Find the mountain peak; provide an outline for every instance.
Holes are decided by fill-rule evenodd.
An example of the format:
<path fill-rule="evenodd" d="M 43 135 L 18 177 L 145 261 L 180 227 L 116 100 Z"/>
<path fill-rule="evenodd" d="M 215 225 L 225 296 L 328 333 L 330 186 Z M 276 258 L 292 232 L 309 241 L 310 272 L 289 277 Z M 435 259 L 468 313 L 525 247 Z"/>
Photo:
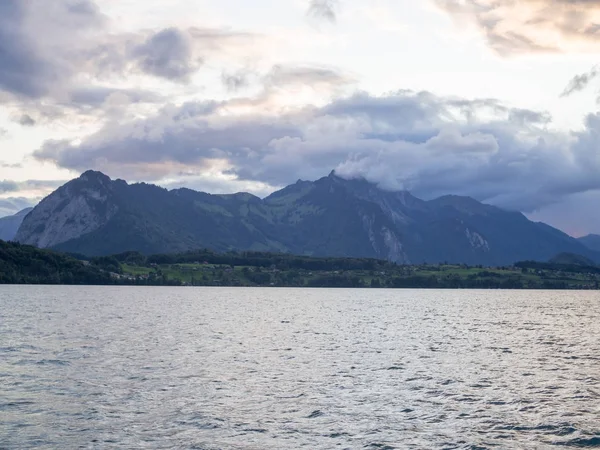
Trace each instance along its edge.
<path fill-rule="evenodd" d="M 99 171 L 92 170 L 88 170 L 81 174 L 82 175 L 78 178 L 85 181 L 101 181 L 108 182 L 113 181 L 108 176 L 103 173 Z"/>
<path fill-rule="evenodd" d="M 119 209 L 114 200 L 116 195 L 112 180 L 100 171 L 88 170 L 79 177 L 62 186 L 41 201 L 30 213 L 26 215 L 16 234 L 15 239 L 19 242 L 44 248 L 58 245 L 71 239 L 75 239 L 92 232 L 107 224 Z"/>

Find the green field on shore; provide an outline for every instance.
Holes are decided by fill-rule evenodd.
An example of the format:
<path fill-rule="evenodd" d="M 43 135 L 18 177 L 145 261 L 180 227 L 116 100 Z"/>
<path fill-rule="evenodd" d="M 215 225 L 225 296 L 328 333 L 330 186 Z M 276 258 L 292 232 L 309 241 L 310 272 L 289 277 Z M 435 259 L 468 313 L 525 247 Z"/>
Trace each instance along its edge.
<path fill-rule="evenodd" d="M 133 277 L 141 283 L 151 283 L 160 282 L 199 286 L 270 286 L 293 287 L 361 287 L 384 288 L 416 287 L 431 288 L 527 288 L 597 289 L 600 278 L 599 274 L 568 272 L 559 269 L 555 270 L 516 267 L 494 268 L 469 267 L 458 265 L 429 265 L 389 267 L 385 270 L 312 270 L 288 268 L 250 266 L 246 265 L 236 266 L 225 264 L 163 264 L 149 267 L 121 264 L 123 276 Z"/>
<path fill-rule="evenodd" d="M 146 256 L 136 252 L 128 252 L 118 255 L 89 258 L 82 255 L 70 255 L 19 244 L 0 241 L 0 284 L 108 284 L 141 285 L 234 286 L 380 288 L 457 288 L 502 289 L 598 289 L 600 278 L 600 267 L 578 255 L 564 254 L 550 262 L 523 261 L 510 266 L 492 268 L 479 266 L 475 267 L 458 264 L 401 265 L 376 259 L 343 257 L 321 258 L 306 256 L 257 252 L 238 252 L 218 253 L 207 249 L 183 253 Z"/>

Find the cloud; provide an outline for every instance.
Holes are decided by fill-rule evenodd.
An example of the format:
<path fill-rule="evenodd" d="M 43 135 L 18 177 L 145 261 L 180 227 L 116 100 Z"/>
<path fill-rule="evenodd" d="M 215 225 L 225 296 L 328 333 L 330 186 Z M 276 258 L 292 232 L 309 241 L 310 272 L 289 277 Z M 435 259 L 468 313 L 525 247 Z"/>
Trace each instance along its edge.
<path fill-rule="evenodd" d="M 308 15 L 313 17 L 326 20 L 330 22 L 335 22 L 337 18 L 338 0 L 309 0 L 309 4 Z"/>
<path fill-rule="evenodd" d="M 0 193 L 14 192 L 18 190 L 18 185 L 16 182 L 8 180 L 0 180 Z"/>
<path fill-rule="evenodd" d="M 173 27 L 122 32 L 115 31 L 112 22 L 99 8 L 100 2 L 92 0 L 2 0 L 0 4 L 0 102 L 12 115 L 23 118 L 22 125 L 60 120 L 114 119 L 121 117 L 128 111 L 140 111 L 145 105 L 165 102 L 163 95 L 139 86 L 150 86 L 156 90 L 156 79 L 186 86 L 203 66 L 205 61 L 245 60 L 260 52 L 264 37 L 255 33 L 238 32 L 223 28 Z"/>
<path fill-rule="evenodd" d="M 562 230 L 573 236 L 578 237 L 591 233 L 600 234 L 600 209 L 589 206 L 600 204 L 600 191 L 588 191 L 590 192 L 578 193 L 561 199 L 556 203 L 549 205 L 538 210 L 528 216 L 531 220 L 545 222 Z"/>
<path fill-rule="evenodd" d="M 197 28 L 180 29 L 174 27 L 156 30 L 144 30 L 133 33 L 110 33 L 110 20 L 103 15 L 93 0 L 4 0 L 0 6 L 0 88 L 11 93 L 32 98 L 40 98 L 75 82 L 83 75 L 94 77 L 125 75 L 136 72 L 151 76 L 179 82 L 187 82 L 190 76 L 201 68 L 205 56 L 230 51 L 232 46 L 250 48 L 259 36 L 249 33 L 240 33 L 218 28 Z"/>
<path fill-rule="evenodd" d="M 152 119 L 138 121 L 122 126 L 108 126 L 101 132 L 91 137 L 79 146 L 75 146 L 65 141 L 48 141 L 34 156 L 41 160 L 50 160 L 62 167 L 70 167 L 76 170 L 92 167 L 100 168 L 118 176 L 137 175 L 162 177 L 175 171 L 183 170 L 187 167 L 202 166 L 209 167 L 211 163 L 233 159 L 243 159 L 250 156 L 253 149 L 257 151 L 266 147 L 273 138 L 298 135 L 297 130 L 293 126 L 283 123 L 274 123 L 259 118 L 237 119 L 226 118 L 218 119 L 206 115 L 212 105 L 188 104 L 180 108 L 168 106 Z"/>
<path fill-rule="evenodd" d="M 21 125 L 27 127 L 31 127 L 35 126 L 36 122 L 31 116 L 27 114 L 23 114 L 18 118 L 17 122 Z"/>
<path fill-rule="evenodd" d="M 35 199 L 31 198 L 17 197 L 9 197 L 7 198 L 0 198 L 0 217 L 12 215 L 26 208 L 35 206 L 41 199 L 37 198 Z"/>
<path fill-rule="evenodd" d="M 161 31 L 151 36 L 142 44 L 138 46 L 133 50 L 132 55 L 136 60 L 141 70 L 146 73 L 159 77 L 171 80 L 187 82 L 192 74 L 198 70 L 203 63 L 203 59 L 198 57 L 194 58 L 192 47 L 192 41 L 189 35 L 182 31 L 175 28 L 170 28 Z"/>
<path fill-rule="evenodd" d="M 472 23 L 483 33 L 489 46 L 498 53 L 504 56 L 526 53 L 562 52 L 574 49 L 597 51 L 600 32 L 600 0 L 434 0 L 437 5 L 461 23 Z"/>
<path fill-rule="evenodd" d="M 74 68 L 70 60 L 79 45 L 84 45 L 89 39 L 90 33 L 102 25 L 104 17 L 93 2 L 89 0 L 60 0 L 49 2 L 42 0 L 5 0 L 0 3 L 0 89 L 20 97 L 31 98 L 38 98 L 49 94 L 55 84 L 67 81 L 73 76 Z"/>
<path fill-rule="evenodd" d="M 114 34 L 104 33 L 102 37 L 93 42 L 75 56 L 80 62 L 80 71 L 94 75 L 99 79 L 119 77 L 124 78 L 133 75 L 144 75 L 183 84 L 190 83 L 192 75 L 202 68 L 208 59 L 243 59 L 256 54 L 265 39 L 262 35 L 253 33 L 232 31 L 224 28 L 202 28 L 198 27 L 182 28 L 170 27 L 156 30 L 142 30 L 135 33 L 123 34 Z"/>
<path fill-rule="evenodd" d="M 113 123 L 77 144 L 66 141 L 48 141 L 33 156 L 41 161 L 50 161 L 64 168 L 80 171 L 93 168 L 127 179 L 159 180 L 173 178 L 183 171 L 191 171 L 198 174 L 219 173 L 238 181 L 261 183 L 275 188 L 300 179 L 317 179 L 335 168 L 344 177 L 362 177 L 390 190 L 407 189 L 424 198 L 450 194 L 466 195 L 510 209 L 532 211 L 563 200 L 576 193 L 600 190 L 600 162 L 596 150 L 600 142 L 600 114 L 588 116 L 583 130 L 570 133 L 551 132 L 547 126 L 551 119 L 546 113 L 507 107 L 493 98 L 472 100 L 439 96 L 426 92 L 401 91 L 380 97 L 361 93 L 337 99 L 322 107 L 304 107 L 275 114 L 230 114 L 231 102 L 190 103 L 180 106 L 167 106 L 151 118 L 124 123 Z"/>
<path fill-rule="evenodd" d="M 17 168 L 21 168 L 23 167 L 22 163 L 9 163 L 1 162 L 0 160 L 0 167 L 5 168 L 9 168 L 13 169 Z"/>
<path fill-rule="evenodd" d="M 28 180 L 24 181 L 4 180 L 0 180 L 0 217 L 12 215 L 24 209 L 35 205 L 44 197 L 49 194 L 60 186 L 66 183 L 67 180 Z M 14 167 L 14 165 L 9 165 L 0 163 L 0 167 Z"/>
<path fill-rule="evenodd" d="M 106 104 L 108 102 L 113 102 L 117 101 L 131 103 L 159 103 L 164 101 L 164 97 L 152 91 L 140 89 L 126 89 L 102 86 L 92 86 L 88 87 L 82 87 L 74 88 L 70 93 L 70 101 L 77 105 L 78 107 L 99 106 Z"/>
<path fill-rule="evenodd" d="M 18 24 L 22 22 L 24 14 L 23 3 L 19 0 L 6 0 L 0 3 L 0 88 L 7 91 L 26 96 L 39 96 L 45 92 L 44 77 L 38 77 L 37 74 L 44 73 L 50 77 L 50 63 L 42 58 L 37 57 L 34 46 L 20 28 Z"/>
<path fill-rule="evenodd" d="M 317 89 L 321 86 L 330 87 L 342 86 L 354 83 L 356 80 L 352 77 L 339 71 L 338 69 L 327 67 L 312 65 L 276 65 L 271 70 L 264 78 L 264 81 L 267 86 L 283 87 L 293 85 L 304 85 Z"/>
<path fill-rule="evenodd" d="M 583 90 L 595 79 L 600 75 L 597 67 L 595 67 L 586 73 L 577 75 L 573 77 L 561 95 L 561 97 L 566 97 Z M 597 99 L 600 100 L 600 97 Z"/>
<path fill-rule="evenodd" d="M 221 82 L 229 92 L 236 92 L 244 88 L 248 87 L 251 83 L 251 79 L 256 77 L 256 73 L 249 69 L 240 69 L 235 71 L 223 71 L 221 75 Z"/>
<path fill-rule="evenodd" d="M 289 108 L 302 104 L 307 105 L 313 102 L 322 102 L 329 98 L 340 96 L 357 82 L 353 76 L 336 68 L 311 64 L 277 64 L 266 72 L 261 73 L 248 69 L 244 69 L 231 77 L 222 79 L 224 85 L 230 84 L 228 90 L 232 92 L 243 87 L 254 87 L 258 90 L 253 97 L 241 97 L 233 98 L 228 104 L 229 109 L 248 109 L 268 111 L 278 114 L 283 104 L 287 104 Z"/>
<path fill-rule="evenodd" d="M 4 180 L 0 180 L 0 194 L 33 191 L 41 191 L 48 193 L 65 183 L 65 180 L 30 180 L 22 181 Z"/>
<path fill-rule="evenodd" d="M 0 140 L 5 138 L 9 136 L 8 130 L 4 129 L 5 128 L 0 127 Z"/>
<path fill-rule="evenodd" d="M 208 172 L 209 173 L 200 173 L 195 171 L 180 172 L 178 181 L 173 182 L 161 183 L 162 186 L 168 189 L 173 189 L 184 188 L 214 194 L 227 194 L 243 192 L 251 192 L 260 197 L 265 197 L 272 192 L 272 187 L 263 183 L 236 179 L 234 176 Z"/>

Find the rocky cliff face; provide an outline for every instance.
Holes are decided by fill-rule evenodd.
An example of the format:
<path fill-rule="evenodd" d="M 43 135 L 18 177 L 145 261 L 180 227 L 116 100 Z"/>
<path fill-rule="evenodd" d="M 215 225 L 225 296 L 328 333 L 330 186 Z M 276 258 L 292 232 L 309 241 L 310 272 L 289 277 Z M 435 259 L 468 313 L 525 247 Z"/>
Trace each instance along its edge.
<path fill-rule="evenodd" d="M 44 200 L 26 217 L 17 235 L 20 242 L 90 255 L 112 254 L 130 250 L 146 253 L 165 253 L 204 248 L 220 251 L 241 250 L 284 252 L 316 256 L 344 256 L 380 258 L 400 263 L 447 262 L 490 265 L 503 265 L 526 259 L 546 260 L 561 252 L 576 253 L 596 258 L 596 254 L 571 237 L 545 224 L 533 223 L 520 213 L 505 211 L 466 197 L 448 196 L 425 202 L 406 192 L 388 192 L 363 180 L 345 180 L 333 174 L 315 181 L 299 181 L 263 199 L 248 194 L 214 195 L 183 189 L 171 191 L 147 184 L 128 184 L 121 180 L 113 181 L 98 172 L 87 172 L 79 178 L 68 183 Z"/>
<path fill-rule="evenodd" d="M 0 240 L 6 241 L 10 241 L 14 239 L 16 235 L 18 230 L 27 214 L 33 210 L 33 208 L 27 208 L 14 215 L 0 218 Z"/>
<path fill-rule="evenodd" d="M 114 200 L 112 181 L 102 173 L 88 171 L 79 178 L 71 181 L 47 197 L 25 218 L 16 235 L 16 241 L 42 248 L 53 247 L 64 242 L 78 238 L 100 228 L 108 223 L 118 210 L 118 206 Z"/>

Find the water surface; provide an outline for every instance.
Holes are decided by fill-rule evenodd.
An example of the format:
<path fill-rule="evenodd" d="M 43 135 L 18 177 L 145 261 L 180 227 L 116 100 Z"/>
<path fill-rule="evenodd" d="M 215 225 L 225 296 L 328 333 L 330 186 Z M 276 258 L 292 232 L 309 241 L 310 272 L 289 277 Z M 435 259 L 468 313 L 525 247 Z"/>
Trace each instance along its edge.
<path fill-rule="evenodd" d="M 469 291 L 88 287 L 3 286 L 0 295 L 0 448 L 53 448 L 342 449 L 442 448 L 446 449 L 600 447 L 600 294 L 596 292 L 550 291 Z"/>

